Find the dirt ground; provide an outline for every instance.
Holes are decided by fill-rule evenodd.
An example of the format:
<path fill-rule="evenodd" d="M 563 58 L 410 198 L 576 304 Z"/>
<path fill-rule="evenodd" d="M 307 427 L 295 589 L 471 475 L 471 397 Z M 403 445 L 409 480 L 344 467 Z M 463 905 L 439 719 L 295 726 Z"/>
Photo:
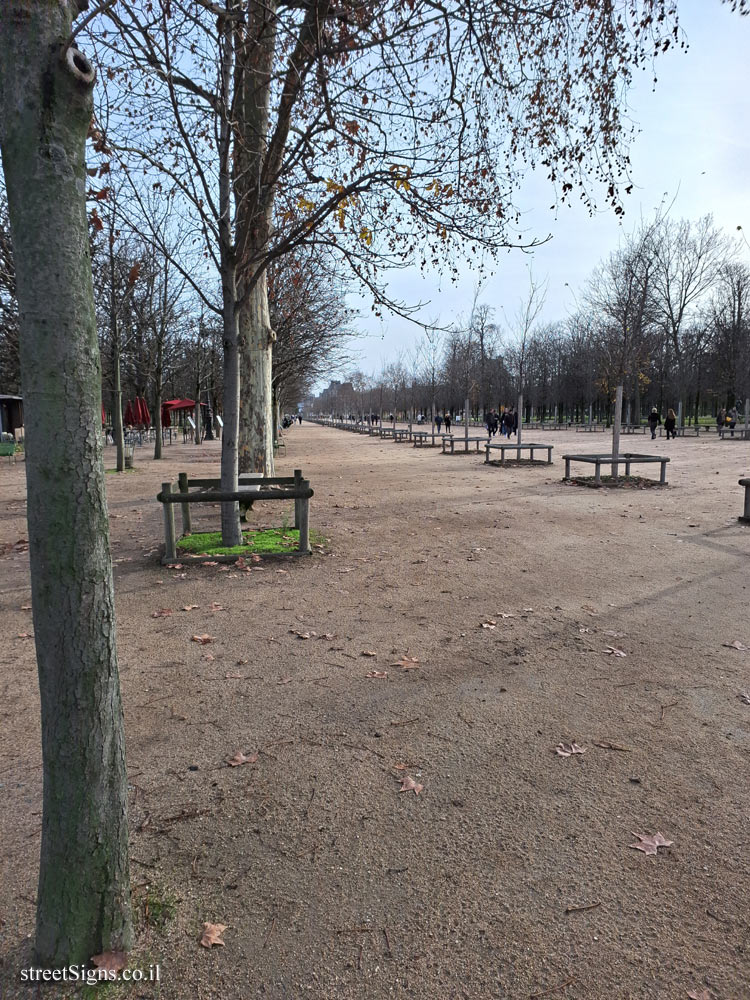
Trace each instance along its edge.
<path fill-rule="evenodd" d="M 218 470 L 219 445 L 173 445 L 161 463 L 138 451 L 134 473 L 108 478 L 129 770 L 132 870 L 139 939 L 130 965 L 160 964 L 161 984 L 106 988 L 107 998 L 343 998 L 665 1000 L 694 996 L 736 1000 L 750 998 L 750 704 L 750 652 L 726 644 L 750 645 L 750 528 L 741 525 L 741 476 L 750 474 L 750 445 L 736 441 L 632 439 L 632 449 L 671 456 L 667 489 L 587 489 L 561 483 L 563 452 L 607 450 L 604 435 L 549 433 L 555 465 L 489 468 L 477 454 L 449 456 L 306 424 L 289 432 L 279 471 L 301 468 L 314 487 L 310 525 L 328 538 L 327 550 L 295 562 L 264 561 L 247 572 L 215 566 L 168 569 L 159 563 L 163 513 L 154 498 L 161 482 L 184 470 L 206 475 Z M 38 701 L 29 599 L 28 556 L 20 545 L 0 556 L 0 838 L 0 996 L 31 996 L 18 974 L 31 960 L 41 807 Z M 26 538 L 23 463 L 0 466 L 0 547 Z M 651 857 L 631 848 L 636 836 L 659 832 L 674 844 Z M 198 943 L 203 921 L 227 925 L 224 948 L 203 949 Z M 256 523 L 280 523 L 282 512 L 266 503 L 251 516 Z M 577 741 L 586 754 L 558 757 L 559 742 Z M 237 749 L 258 760 L 238 767 L 225 764 Z M 404 775 L 424 786 L 420 794 L 398 791 Z M 199 523 L 216 527 L 218 509 L 204 509 Z M 203 632 L 214 638 L 204 646 L 190 640 Z"/>

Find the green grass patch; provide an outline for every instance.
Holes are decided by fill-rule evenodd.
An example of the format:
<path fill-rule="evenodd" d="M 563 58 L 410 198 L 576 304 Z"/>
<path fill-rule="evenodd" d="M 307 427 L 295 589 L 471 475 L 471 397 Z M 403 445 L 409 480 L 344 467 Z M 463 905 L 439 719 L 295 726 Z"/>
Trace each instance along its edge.
<path fill-rule="evenodd" d="M 261 554 L 278 554 L 293 551 L 299 546 L 299 533 L 298 529 L 281 527 L 266 529 L 252 529 L 243 531 L 244 545 L 229 547 L 221 545 L 221 532 L 195 533 L 177 540 L 177 548 L 181 553 L 195 555 L 232 555 Z"/>

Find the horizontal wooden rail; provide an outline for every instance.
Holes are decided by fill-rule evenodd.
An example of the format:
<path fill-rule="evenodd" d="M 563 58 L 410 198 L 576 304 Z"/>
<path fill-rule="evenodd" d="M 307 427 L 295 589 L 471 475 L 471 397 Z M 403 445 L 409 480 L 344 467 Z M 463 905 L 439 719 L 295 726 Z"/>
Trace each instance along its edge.
<path fill-rule="evenodd" d="M 240 502 L 267 500 L 308 499 L 314 496 L 314 491 L 309 487 L 289 490 L 284 489 L 274 490 L 244 490 L 235 492 L 215 490 L 208 490 L 198 493 L 173 493 L 167 494 L 160 492 L 156 498 L 159 502 L 167 504 L 182 503 Z"/>

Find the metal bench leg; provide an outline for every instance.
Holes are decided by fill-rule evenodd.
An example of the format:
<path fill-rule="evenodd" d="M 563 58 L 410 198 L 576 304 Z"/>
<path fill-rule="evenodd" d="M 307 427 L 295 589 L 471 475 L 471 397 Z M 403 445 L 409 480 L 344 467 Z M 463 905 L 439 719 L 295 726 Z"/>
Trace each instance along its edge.
<path fill-rule="evenodd" d="M 631 464 L 630 461 L 626 460 L 625 465 L 625 476 L 628 477 L 630 476 L 630 468 Z"/>
<path fill-rule="evenodd" d="M 175 532 L 174 505 L 168 502 L 163 504 L 164 510 L 165 540 L 165 560 L 171 562 L 176 560 L 176 543 Z M 162 483 L 162 492 L 166 498 L 173 492 L 171 483 Z"/>
<path fill-rule="evenodd" d="M 565 479 L 568 480 L 571 478 L 570 472 L 570 468 L 571 464 L 569 459 L 565 459 Z"/>
<path fill-rule="evenodd" d="M 489 446 L 485 446 L 485 464 L 488 464 L 490 459 L 490 450 Z"/>
<path fill-rule="evenodd" d="M 547 448 L 548 452 L 547 464 L 552 464 L 551 453 L 552 448 L 551 447 Z"/>
<path fill-rule="evenodd" d="M 532 462 L 533 464 L 534 458 L 534 448 L 530 448 L 530 462 Z"/>
<path fill-rule="evenodd" d="M 601 464 L 598 460 L 595 464 L 595 483 L 599 485 L 601 484 Z"/>
<path fill-rule="evenodd" d="M 750 485 L 745 485 L 744 504 L 744 509 L 743 520 L 748 523 L 750 523 Z"/>
<path fill-rule="evenodd" d="M 662 484 L 666 484 L 666 463 L 664 460 L 661 464 L 661 468 L 660 483 Z"/>
<path fill-rule="evenodd" d="M 309 498 L 301 498 L 299 501 L 300 505 L 299 520 L 299 544 L 298 548 L 301 553 L 310 553 L 309 534 Z M 309 488 L 309 481 L 303 480 L 303 488 Z"/>

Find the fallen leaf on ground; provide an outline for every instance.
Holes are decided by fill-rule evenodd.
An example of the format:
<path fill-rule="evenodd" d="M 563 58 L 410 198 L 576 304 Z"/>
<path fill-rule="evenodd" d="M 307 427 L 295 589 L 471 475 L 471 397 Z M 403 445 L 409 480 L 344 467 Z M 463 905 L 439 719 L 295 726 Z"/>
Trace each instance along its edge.
<path fill-rule="evenodd" d="M 199 942 L 202 946 L 210 949 L 214 945 L 225 947 L 225 943 L 221 938 L 227 927 L 227 925 L 205 922 L 203 925 L 203 931 Z"/>
<path fill-rule="evenodd" d="M 201 634 L 199 635 L 193 635 L 190 640 L 200 644 L 206 644 L 213 641 L 213 637 L 207 634 Z"/>
<path fill-rule="evenodd" d="M 406 670 L 419 669 L 419 660 L 415 657 L 411 657 L 403 656 L 401 660 L 391 664 L 391 666 L 397 667 L 401 667 L 402 670 Z"/>
<path fill-rule="evenodd" d="M 296 635 L 300 639 L 305 640 L 318 635 L 314 632 L 302 632 L 298 630 L 294 629 L 289 629 L 290 633 Z"/>
<path fill-rule="evenodd" d="M 493 620 L 489 620 L 481 624 L 481 627 L 484 629 L 495 630 L 497 623 Z"/>
<path fill-rule="evenodd" d="M 393 768 L 396 770 L 403 771 L 407 770 L 408 766 L 406 763 L 402 763 L 400 762 L 395 764 L 394 763 Z"/>
<path fill-rule="evenodd" d="M 585 611 L 591 616 L 598 616 L 599 614 L 598 610 L 592 606 L 587 605 L 583 605 L 581 609 Z"/>
<path fill-rule="evenodd" d="M 533 613 L 534 611 L 534 609 L 529 607 L 530 608 L 523 608 L 523 612 L 528 613 Z"/>
<path fill-rule="evenodd" d="M 194 610 L 199 608 L 199 605 L 193 604 L 189 604 L 191 605 L 186 605 L 182 607 L 182 610 L 186 612 L 189 611 Z"/>
<path fill-rule="evenodd" d="M 227 759 L 227 764 L 231 767 L 235 767 L 250 763 L 255 763 L 258 759 L 258 753 L 247 755 L 238 750 L 235 753 L 233 757 Z"/>
<path fill-rule="evenodd" d="M 579 634 L 590 634 L 594 631 L 593 630 L 587 627 L 579 627 L 578 632 L 579 630 Z"/>
<path fill-rule="evenodd" d="M 687 997 L 691 1000 L 713 1000 L 714 994 L 706 988 L 700 991 L 696 990 L 692 990 L 687 993 Z"/>
<path fill-rule="evenodd" d="M 203 661 L 208 662 L 213 662 L 215 659 L 214 655 L 210 653 L 204 653 L 201 658 Z"/>
<path fill-rule="evenodd" d="M 17 634 L 17 639 L 22 639 L 24 640 L 33 638 L 33 633 L 24 632 Z"/>
<path fill-rule="evenodd" d="M 602 630 L 602 634 L 605 635 L 616 638 L 620 638 L 625 637 L 625 633 L 620 632 L 612 630 Z"/>
<path fill-rule="evenodd" d="M 200 564 L 204 567 L 217 566 L 219 562 L 215 561 L 205 561 Z"/>
<path fill-rule="evenodd" d="M 167 568 L 176 570 L 180 570 L 184 568 L 183 564 L 179 563 L 176 563 L 172 564 L 168 564 Z"/>
<path fill-rule="evenodd" d="M 277 683 L 277 685 L 282 686 L 291 683 L 292 678 L 291 677 L 287 677 L 285 678 L 281 678 Z"/>
<path fill-rule="evenodd" d="M 367 678 L 384 679 L 388 678 L 388 671 L 382 671 L 372 670 L 365 675 Z"/>
<path fill-rule="evenodd" d="M 224 606 L 212 600 L 209 610 L 215 612 L 226 610 Z"/>
<path fill-rule="evenodd" d="M 423 785 L 414 781 L 411 777 L 408 775 L 401 779 L 401 786 L 398 792 L 403 792 L 414 791 L 415 795 L 418 795 L 423 789 Z"/>
<path fill-rule="evenodd" d="M 369 657 L 376 657 L 376 651 L 364 650 L 361 653 L 362 656 Z"/>
<path fill-rule="evenodd" d="M 602 651 L 606 654 L 609 654 L 618 657 L 626 657 L 627 655 L 624 651 L 618 648 L 612 646 L 608 646 Z"/>
<path fill-rule="evenodd" d="M 514 613 L 499 612 L 498 614 L 497 612 L 498 617 L 502 619 L 507 619 L 512 618 L 516 616 Z"/>
<path fill-rule="evenodd" d="M 732 642 L 726 642 L 722 644 L 725 647 L 743 651 L 749 648 L 741 642 L 736 640 Z"/>
<path fill-rule="evenodd" d="M 666 840 L 660 832 L 651 835 L 639 834 L 633 831 L 633 835 L 639 838 L 639 843 L 628 845 L 630 848 L 643 851 L 647 855 L 657 855 L 657 847 L 671 847 L 674 841 Z"/>
<path fill-rule="evenodd" d="M 22 610 L 27 611 L 32 610 L 32 606 L 30 605 L 24 605 L 19 609 Z"/>
<path fill-rule="evenodd" d="M 243 679 L 243 675 L 239 673 L 227 673 L 224 675 L 226 680 L 227 679 Z"/>
<path fill-rule="evenodd" d="M 745 692 L 741 692 L 736 696 L 745 704 L 750 705 L 750 694 Z"/>
<path fill-rule="evenodd" d="M 127 961 L 127 953 L 120 951 L 106 951 L 91 957 L 91 962 L 96 968 L 112 972 L 120 972 L 126 967 Z"/>
<path fill-rule="evenodd" d="M 151 617 L 156 618 L 167 617 L 172 616 L 173 613 L 171 609 L 166 608 L 162 608 L 152 613 Z"/>
<path fill-rule="evenodd" d="M 558 756 L 567 757 L 577 754 L 582 754 L 586 752 L 585 748 L 582 748 L 574 741 L 568 744 L 561 741 L 555 748 L 555 751 Z"/>

